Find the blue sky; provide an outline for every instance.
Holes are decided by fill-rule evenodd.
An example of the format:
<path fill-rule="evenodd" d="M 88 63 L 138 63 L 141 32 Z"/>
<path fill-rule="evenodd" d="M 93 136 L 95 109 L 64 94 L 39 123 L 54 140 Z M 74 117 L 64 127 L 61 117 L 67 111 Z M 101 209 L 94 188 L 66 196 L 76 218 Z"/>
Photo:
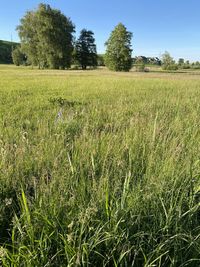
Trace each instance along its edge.
<path fill-rule="evenodd" d="M 97 0 L 52 0 L 48 1 L 28 0 L 7 0 L 1 1 L 0 10 L 0 39 L 7 40 L 11 40 L 11 34 L 14 41 L 19 41 L 15 28 L 19 24 L 20 18 L 24 15 L 27 10 L 31 10 L 37 7 L 40 2 L 47 3 L 53 7 L 61 10 L 66 16 L 70 17 L 73 22 L 76 26 L 76 36 L 83 27 L 93 31 L 95 35 L 98 53 L 103 53 L 105 49 L 104 44 L 108 38 L 110 33 L 117 24 L 121 21 L 126 26 L 129 31 L 133 32 L 133 55 L 160 56 L 164 51 L 169 51 L 171 55 L 177 59 L 180 57 L 193 61 L 200 60 L 200 18 L 199 14 L 200 10 L 200 0 Z"/>

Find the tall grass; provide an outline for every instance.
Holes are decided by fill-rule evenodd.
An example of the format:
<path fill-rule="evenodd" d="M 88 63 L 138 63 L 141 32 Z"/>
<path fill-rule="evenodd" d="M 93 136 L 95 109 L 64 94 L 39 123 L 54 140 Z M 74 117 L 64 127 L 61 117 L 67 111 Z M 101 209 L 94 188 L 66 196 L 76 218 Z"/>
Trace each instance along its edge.
<path fill-rule="evenodd" d="M 74 72 L 29 70 L 0 67 L 0 183 L 0 261 L 3 266 L 111 266 L 188 266 L 195 267 L 200 265 L 200 157 L 200 101 L 200 84 L 197 76 L 186 77 L 170 74 L 165 77 L 155 78 L 149 74 L 144 77 L 139 74 L 113 74 L 109 72 Z"/>

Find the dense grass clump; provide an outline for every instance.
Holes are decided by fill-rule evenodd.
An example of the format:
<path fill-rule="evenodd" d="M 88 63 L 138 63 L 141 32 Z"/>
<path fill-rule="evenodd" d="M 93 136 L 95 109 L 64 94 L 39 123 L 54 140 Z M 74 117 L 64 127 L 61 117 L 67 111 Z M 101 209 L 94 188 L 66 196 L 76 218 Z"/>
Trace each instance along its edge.
<path fill-rule="evenodd" d="M 102 71 L 75 72 L 59 71 L 45 71 L 29 70 L 0 67 L 0 184 L 0 261 L 3 266 L 123 266 L 188 266 L 195 267 L 200 265 L 200 157 L 200 101 L 200 86 L 198 75 L 172 74 L 118 74 Z"/>

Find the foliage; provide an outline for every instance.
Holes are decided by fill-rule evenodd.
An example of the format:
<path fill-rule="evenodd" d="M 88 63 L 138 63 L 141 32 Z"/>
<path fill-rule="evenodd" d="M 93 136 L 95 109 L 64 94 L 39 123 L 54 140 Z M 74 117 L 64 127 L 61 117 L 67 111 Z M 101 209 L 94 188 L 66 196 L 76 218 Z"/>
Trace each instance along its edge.
<path fill-rule="evenodd" d="M 157 57 L 147 57 L 147 63 L 149 64 L 161 66 L 161 60 Z"/>
<path fill-rule="evenodd" d="M 200 62 L 198 61 L 190 63 L 187 59 L 187 61 L 184 61 L 184 59 L 179 59 L 179 64 L 178 64 L 180 69 L 187 69 L 196 70 L 200 69 Z"/>
<path fill-rule="evenodd" d="M 178 63 L 179 67 L 180 66 L 184 65 L 184 59 L 183 58 L 179 58 Z"/>
<path fill-rule="evenodd" d="M 143 58 L 142 57 L 138 57 L 135 61 L 135 65 L 136 71 L 140 72 L 144 72 L 145 68 L 145 62 Z"/>
<path fill-rule="evenodd" d="M 142 56 L 139 56 L 132 58 L 133 65 L 134 63 L 135 65 L 138 60 L 141 61 L 145 62 L 143 63 L 145 64 L 152 65 L 156 65 L 160 66 L 161 64 L 161 60 L 157 57 L 148 57 Z"/>
<path fill-rule="evenodd" d="M 174 64 L 170 65 L 166 66 L 168 67 L 163 67 L 164 70 L 169 70 L 174 71 L 178 70 L 178 68 L 177 64 Z"/>
<path fill-rule="evenodd" d="M 194 69 L 200 69 L 200 62 L 199 61 L 195 61 L 197 62 L 193 62 L 191 65 L 191 68 Z"/>
<path fill-rule="evenodd" d="M 9 64 L 13 63 L 12 58 L 12 50 L 16 48 L 19 44 L 14 42 L 11 42 L 0 40 L 0 64 Z"/>
<path fill-rule="evenodd" d="M 199 95 L 200 89 L 199 76 L 190 74 L 186 81 L 185 74 L 175 74 L 149 73 L 150 78 L 137 75 L 99 71 L 83 73 L 67 71 L 65 76 L 62 71 L 40 71 L 36 69 L 18 68 L 11 66 L 0 66 L 1 85 L 0 90 L 0 185 L 0 264 L 4 267 L 39 266 L 61 267 L 70 266 L 131 266 L 194 267 L 199 266 L 200 236 L 199 218 L 200 210 L 200 164 Z"/>
<path fill-rule="evenodd" d="M 106 46 L 105 63 L 107 67 L 111 70 L 118 71 L 128 71 L 130 70 L 132 66 L 132 62 L 131 53 L 132 53 L 131 44 L 132 33 L 127 31 L 126 27 L 121 23 L 119 23 L 112 32 L 107 42 L 106 41 Z"/>
<path fill-rule="evenodd" d="M 88 67 L 86 66 L 95 67 L 97 66 L 97 54 L 95 41 L 93 32 L 85 29 L 83 29 L 82 31 L 81 29 L 80 35 L 78 39 L 75 44 L 75 58 L 83 70 L 84 70 Z"/>
<path fill-rule="evenodd" d="M 191 68 L 190 64 L 186 63 L 185 63 L 182 65 L 182 69 L 190 69 Z"/>
<path fill-rule="evenodd" d="M 70 67 L 71 61 L 71 55 L 73 47 L 72 44 L 73 38 L 72 34 L 74 31 L 74 26 L 69 18 L 68 18 L 58 10 L 52 8 L 48 5 L 44 4 L 40 4 L 37 10 L 27 12 L 21 20 L 21 24 L 17 28 L 21 40 L 22 46 L 22 50 L 27 56 L 29 62 L 33 65 L 37 65 L 41 68 L 49 67 L 55 69 L 62 68 L 62 69 Z"/>
<path fill-rule="evenodd" d="M 26 57 L 25 56 L 22 52 L 20 46 L 17 46 L 12 52 L 12 57 L 13 63 L 17 66 L 24 65 L 26 61 Z"/>
<path fill-rule="evenodd" d="M 173 58 L 170 56 L 169 52 L 165 52 L 162 56 L 162 66 L 163 70 L 177 70 L 178 68 L 178 67 L 175 62 Z"/>
<path fill-rule="evenodd" d="M 105 55 L 103 54 L 98 54 L 97 57 L 97 65 L 100 66 L 105 66 Z"/>

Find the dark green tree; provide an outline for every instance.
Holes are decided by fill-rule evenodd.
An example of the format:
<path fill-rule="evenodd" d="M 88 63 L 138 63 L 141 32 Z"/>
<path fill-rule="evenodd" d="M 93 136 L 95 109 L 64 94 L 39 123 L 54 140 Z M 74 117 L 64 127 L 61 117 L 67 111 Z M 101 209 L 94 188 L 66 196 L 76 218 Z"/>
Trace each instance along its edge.
<path fill-rule="evenodd" d="M 97 54 L 95 41 L 94 34 L 93 32 L 85 29 L 83 29 L 82 31 L 81 29 L 80 35 L 78 39 L 75 44 L 75 58 L 83 70 L 84 70 L 88 67 L 86 66 L 95 67 L 97 66 Z"/>
<path fill-rule="evenodd" d="M 25 64 L 26 58 L 24 54 L 25 53 L 22 53 L 20 46 L 18 46 L 12 51 L 12 55 L 13 63 L 17 66 L 19 66 Z"/>
<path fill-rule="evenodd" d="M 119 23 L 112 32 L 107 42 L 106 43 L 107 49 L 106 47 L 105 62 L 106 66 L 111 70 L 118 71 L 128 71 L 131 69 L 132 65 L 132 60 L 131 56 L 132 52 L 131 45 L 132 33 L 127 31 L 126 27 L 121 23 Z"/>
<path fill-rule="evenodd" d="M 41 68 L 49 67 L 50 68 L 66 68 L 70 67 L 71 61 L 71 56 L 73 48 L 72 41 L 73 43 L 73 38 L 74 26 L 70 19 L 68 18 L 57 9 L 52 9 L 49 5 L 43 4 L 39 4 L 37 11 L 28 11 L 25 15 L 21 20 L 21 24 L 17 28 L 21 40 L 22 46 L 22 50 L 27 56 L 29 62 L 34 65 L 37 65 Z"/>

